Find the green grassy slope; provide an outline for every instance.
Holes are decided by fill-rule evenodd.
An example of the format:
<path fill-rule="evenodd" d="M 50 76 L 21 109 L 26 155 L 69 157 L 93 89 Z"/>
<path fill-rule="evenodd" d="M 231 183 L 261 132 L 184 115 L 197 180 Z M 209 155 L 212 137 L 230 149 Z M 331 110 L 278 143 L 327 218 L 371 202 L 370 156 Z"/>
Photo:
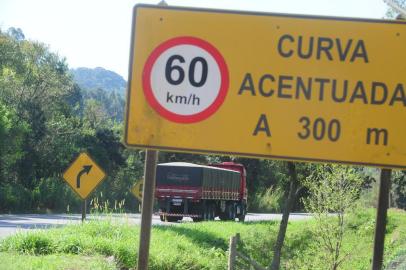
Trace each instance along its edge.
<path fill-rule="evenodd" d="M 190 223 L 173 226 L 153 226 L 150 259 L 150 269 L 165 269 L 169 270 L 180 269 L 226 269 L 229 237 L 240 232 L 244 247 L 239 248 L 265 266 L 269 264 L 272 257 L 272 247 L 277 235 L 279 222 L 242 223 L 224 222 L 213 222 Z M 50 256 L 74 260 L 81 257 L 66 257 L 72 254 L 87 257 L 100 256 L 114 258 L 117 267 L 130 268 L 136 266 L 136 252 L 138 248 L 139 227 L 130 225 L 123 221 L 106 220 L 102 221 L 91 221 L 84 224 L 72 225 L 62 228 L 30 233 L 20 233 L 4 240 L 0 245 L 1 256 L 6 257 L 18 256 L 27 260 L 44 260 Z M 315 240 L 314 229 L 316 225 L 314 221 L 302 221 L 289 223 L 283 255 L 282 264 L 282 269 L 323 269 L 324 263 L 320 258 L 321 249 Z M 350 218 L 347 226 L 348 230 L 343 249 L 350 254 L 343 264 L 341 269 L 370 269 L 375 219 L 375 210 L 367 210 Z M 386 264 L 406 254 L 406 212 L 392 209 L 389 214 L 388 230 L 386 238 L 385 256 Z M 8 259 L 7 263 L 13 263 L 13 259 Z M 101 267 L 88 269 L 110 269 Z M 39 267 L 26 269 L 43 269 Z M 20 261 L 15 258 L 14 262 Z"/>
<path fill-rule="evenodd" d="M 0 252 L 0 270 L 30 270 L 32 269 L 51 270 L 111 270 L 116 269 L 114 262 L 100 256 L 91 257 L 68 254 L 56 254 L 40 256 L 29 255 L 25 255 L 7 252 L 7 253 Z"/>

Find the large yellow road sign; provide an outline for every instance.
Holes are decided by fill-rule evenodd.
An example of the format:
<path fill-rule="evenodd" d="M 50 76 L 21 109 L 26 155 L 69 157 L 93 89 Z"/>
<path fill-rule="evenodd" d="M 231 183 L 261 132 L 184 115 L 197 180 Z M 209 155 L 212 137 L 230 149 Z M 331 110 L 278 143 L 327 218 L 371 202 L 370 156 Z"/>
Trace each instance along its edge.
<path fill-rule="evenodd" d="M 86 199 L 91 192 L 103 181 L 106 176 L 105 173 L 87 153 L 81 153 L 63 174 L 64 179 L 70 186 L 82 199 Z"/>
<path fill-rule="evenodd" d="M 406 22 L 393 21 L 284 15 L 280 14 L 251 13 L 138 5 L 134 9 L 133 32 L 126 120 L 125 143 L 131 147 L 147 148 L 206 153 L 214 153 L 295 160 L 338 162 L 400 168 L 406 168 Z"/>

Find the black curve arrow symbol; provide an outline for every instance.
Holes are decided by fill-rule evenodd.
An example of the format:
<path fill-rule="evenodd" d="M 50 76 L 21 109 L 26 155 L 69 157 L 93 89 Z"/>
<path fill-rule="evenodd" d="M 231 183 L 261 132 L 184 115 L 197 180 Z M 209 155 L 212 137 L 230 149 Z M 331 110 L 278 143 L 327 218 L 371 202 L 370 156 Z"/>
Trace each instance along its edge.
<path fill-rule="evenodd" d="M 79 188 L 80 188 L 80 179 L 82 175 L 86 173 L 86 174 L 90 174 L 89 173 L 92 168 L 92 165 L 84 165 L 82 170 L 78 173 L 77 178 L 76 187 Z"/>

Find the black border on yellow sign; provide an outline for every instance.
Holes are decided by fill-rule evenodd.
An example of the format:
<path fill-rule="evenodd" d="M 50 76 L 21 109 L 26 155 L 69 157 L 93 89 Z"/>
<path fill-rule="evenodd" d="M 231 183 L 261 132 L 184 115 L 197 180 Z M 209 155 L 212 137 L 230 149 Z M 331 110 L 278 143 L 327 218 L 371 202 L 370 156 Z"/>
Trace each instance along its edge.
<path fill-rule="evenodd" d="M 149 149 L 160 150 L 165 150 L 175 152 L 188 152 L 204 154 L 209 154 L 232 155 L 253 158 L 262 158 L 273 159 L 290 160 L 302 162 L 302 161 L 324 163 L 338 163 L 352 165 L 363 165 L 377 167 L 401 169 L 405 169 L 406 166 L 395 165 L 389 164 L 371 163 L 335 160 L 321 159 L 271 155 L 255 154 L 239 152 L 212 151 L 205 149 L 196 149 L 167 147 L 159 147 L 148 145 L 128 144 L 128 128 L 129 110 L 132 75 L 132 70 L 134 55 L 133 55 L 135 43 L 136 18 L 138 9 L 151 9 L 174 10 L 196 12 L 216 13 L 225 14 L 234 14 L 252 16 L 266 16 L 275 17 L 296 18 L 314 20 L 352 21 L 355 22 L 395 24 L 402 24 L 406 26 L 406 21 L 357 18 L 346 17 L 311 15 L 292 14 L 280 13 L 272 13 L 248 11 L 225 10 L 219 9 L 198 8 L 166 6 L 167 7 L 144 4 L 136 4 L 133 9 L 130 51 L 130 57 L 128 74 L 126 107 L 124 116 L 125 122 L 124 139 L 124 143 L 127 148 Z"/>
<path fill-rule="evenodd" d="M 107 174 L 106 173 L 103 169 L 92 157 L 87 151 L 82 151 L 71 161 L 69 166 L 65 169 L 62 175 L 63 180 L 68 184 L 71 188 L 82 200 L 86 200 L 93 191 L 107 178 Z M 76 190 L 64 177 L 65 173 L 71 168 L 74 162 L 78 159 L 81 154 L 86 154 L 93 163 L 101 170 L 104 175 L 104 176 L 98 183 L 89 193 L 84 199 Z"/>

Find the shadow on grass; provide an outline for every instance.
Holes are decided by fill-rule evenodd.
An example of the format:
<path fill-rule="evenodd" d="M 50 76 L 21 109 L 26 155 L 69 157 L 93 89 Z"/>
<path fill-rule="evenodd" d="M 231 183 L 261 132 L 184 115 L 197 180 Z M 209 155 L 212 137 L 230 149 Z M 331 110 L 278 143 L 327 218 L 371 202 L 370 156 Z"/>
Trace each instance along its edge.
<path fill-rule="evenodd" d="M 283 253 L 285 258 L 291 258 L 295 257 L 298 250 L 305 250 L 312 249 L 310 248 L 314 245 L 315 239 L 315 233 L 309 229 L 307 228 L 303 228 L 303 230 L 298 233 L 291 234 L 286 237 L 285 242 L 283 249 L 284 251 Z"/>
<path fill-rule="evenodd" d="M 247 221 L 239 223 L 242 225 L 248 226 L 265 225 L 273 225 L 278 224 L 279 226 L 280 221 L 274 220 L 269 220 L 265 221 Z"/>
<path fill-rule="evenodd" d="M 166 232 L 173 232 L 180 235 L 184 236 L 188 238 L 193 242 L 201 246 L 209 248 L 214 247 L 219 248 L 223 250 L 228 250 L 228 240 L 222 239 L 211 233 L 202 231 L 201 230 L 184 227 L 178 226 L 155 226 L 154 229 L 159 231 Z"/>
<path fill-rule="evenodd" d="M 219 238 L 215 234 L 196 228 L 192 228 L 173 225 L 175 226 L 154 226 L 154 230 L 157 230 L 163 232 L 173 232 L 180 235 L 184 236 L 188 238 L 193 242 L 202 246 L 210 248 L 213 247 L 219 248 L 225 251 L 228 249 L 228 245 L 229 239 Z M 255 221 L 251 222 L 238 223 L 241 225 L 246 226 L 252 226 L 254 231 L 256 225 L 257 226 L 262 224 L 265 225 L 274 225 L 280 223 L 277 221 Z M 219 228 L 221 231 L 221 223 L 223 222 L 217 221 L 212 222 L 212 224 L 220 225 Z"/>

